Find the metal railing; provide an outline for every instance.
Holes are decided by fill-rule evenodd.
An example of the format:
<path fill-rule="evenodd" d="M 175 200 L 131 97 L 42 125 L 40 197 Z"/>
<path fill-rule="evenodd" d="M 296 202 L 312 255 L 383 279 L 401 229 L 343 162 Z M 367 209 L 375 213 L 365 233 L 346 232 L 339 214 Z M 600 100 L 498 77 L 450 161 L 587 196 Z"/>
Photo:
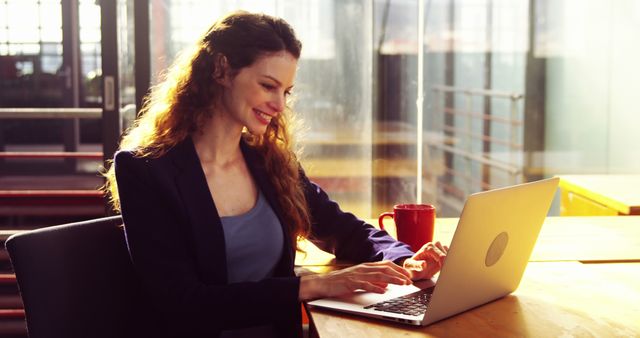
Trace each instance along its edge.
<path fill-rule="evenodd" d="M 434 98 L 434 110 L 441 124 L 432 126 L 433 129 L 443 133 L 444 137 L 436 141 L 428 143 L 431 148 L 442 152 L 445 165 L 443 175 L 436 181 L 434 193 L 437 201 L 460 211 L 467 194 L 482 190 L 486 190 L 506 185 L 521 183 L 523 179 L 523 169 L 522 165 L 524 120 L 520 116 L 519 105 L 525 96 L 519 93 L 480 89 L 472 89 L 438 85 L 432 87 Z M 494 100 L 507 100 L 509 112 L 501 116 L 477 107 L 478 100 Z M 492 181 L 490 175 L 474 175 L 473 167 L 479 167 L 488 172 L 496 170 L 504 173 L 509 179 L 498 182 Z M 490 133 L 491 127 L 500 125 L 503 135 L 494 135 Z M 490 125 L 480 132 L 473 128 L 474 124 Z M 490 150 L 500 148 L 502 157 L 498 157 Z M 477 151 L 479 144 L 482 148 L 490 151 Z"/>
<path fill-rule="evenodd" d="M 0 108 L 0 119 L 74 119 L 78 118 L 93 119 L 98 119 L 102 117 L 102 108 Z"/>
<path fill-rule="evenodd" d="M 40 120 L 51 119 L 72 121 L 72 128 L 58 128 L 56 132 L 64 133 L 62 145 L 62 149 L 55 147 L 51 147 L 47 144 L 41 146 L 15 147 L 0 141 L 0 173 L 4 174 L 21 172 L 36 173 L 47 172 L 52 169 L 57 172 L 72 173 L 85 172 L 91 169 L 95 162 L 99 163 L 103 161 L 103 152 L 98 150 L 88 151 L 80 151 L 80 120 L 97 120 L 102 118 L 103 112 L 102 108 L 0 108 L 0 129 L 2 125 L 2 120 Z M 127 128 L 134 119 L 136 114 L 136 106 L 131 104 L 120 109 L 120 126 Z M 22 132 L 29 133 L 30 131 L 25 128 Z M 48 161 L 43 165 L 42 160 Z"/>
<path fill-rule="evenodd" d="M 0 119 L 98 119 L 102 118 L 102 108 L 0 108 Z M 121 108 L 120 111 L 121 119 L 125 122 L 132 121 L 135 116 L 136 109 L 135 105 L 130 104 Z"/>
<path fill-rule="evenodd" d="M 69 158 L 92 159 L 97 159 L 101 158 L 101 153 L 93 152 L 76 152 L 79 144 L 79 128 L 77 122 L 80 119 L 102 119 L 102 108 L 0 108 L 0 119 L 63 119 L 75 121 L 76 127 L 73 128 L 71 151 L 57 152 L 30 151 L 22 152 L 8 152 L 4 151 L 4 145 L 0 143 L 0 158 Z M 134 120 L 137 106 L 130 104 L 120 109 L 121 126 L 126 127 Z"/>

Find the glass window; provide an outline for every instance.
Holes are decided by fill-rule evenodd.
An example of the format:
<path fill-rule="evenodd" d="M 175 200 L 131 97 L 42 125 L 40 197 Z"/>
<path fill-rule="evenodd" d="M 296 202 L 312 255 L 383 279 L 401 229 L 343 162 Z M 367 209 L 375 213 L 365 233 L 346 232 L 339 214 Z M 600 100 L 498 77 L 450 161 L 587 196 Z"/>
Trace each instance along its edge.
<path fill-rule="evenodd" d="M 101 32 L 100 7 L 94 0 L 81 0 L 78 2 L 79 22 L 80 55 L 81 63 L 80 65 L 82 94 L 83 98 L 83 105 L 90 107 L 100 107 L 102 100 L 102 89 L 101 76 L 102 72 L 101 45 Z"/>
<path fill-rule="evenodd" d="M 417 74 L 418 52 L 417 15 L 418 1 L 374 1 L 373 50 L 373 110 L 373 158 L 374 176 L 372 180 L 373 193 L 372 216 L 376 216 L 381 212 L 391 210 L 395 204 L 416 202 L 417 183 L 417 149 L 416 144 L 417 130 Z"/>
<path fill-rule="evenodd" d="M 304 45 L 294 92 L 296 98 L 295 109 L 303 119 L 308 131 L 300 135 L 299 142 L 306 150 L 302 162 L 309 176 L 323 186 L 345 209 L 368 218 L 372 212 L 372 102 L 372 7 L 370 1 L 328 1 L 320 0 L 298 1 L 288 0 L 256 1 L 212 1 L 165 0 L 152 2 L 151 23 L 152 73 L 157 74 L 167 67 L 179 50 L 196 40 L 213 21 L 229 11 L 241 9 L 281 16 L 293 26 Z"/>
<path fill-rule="evenodd" d="M 636 103 L 640 74 L 640 45 L 636 42 L 640 31 L 640 0 L 373 0 L 271 0 L 259 1 L 153 0 L 150 7 L 151 71 L 154 84 L 182 48 L 195 41 L 213 21 L 229 11 L 240 9 L 282 16 L 293 26 L 304 45 L 295 90 L 295 109 L 307 127 L 298 140 L 305 151 L 302 163 L 310 176 L 346 209 L 362 217 L 373 217 L 397 203 L 419 201 L 436 204 L 439 216 L 458 216 L 466 197 L 471 193 L 561 174 L 640 174 L 640 115 Z M 62 106 L 69 74 L 63 66 L 62 24 L 61 0 L 0 0 L 0 105 L 4 107 L 37 106 Z M 81 105 L 99 107 L 101 99 L 101 29 L 99 1 L 78 0 L 79 25 L 72 35 L 79 34 Z M 134 102 L 132 1 L 118 0 L 121 105 Z M 35 13 L 31 21 L 16 13 Z"/>
<path fill-rule="evenodd" d="M 424 75 L 426 95 L 424 132 L 427 146 L 423 155 L 426 164 L 425 185 L 431 187 L 423 197 L 438 204 L 442 215 L 457 216 L 465 199 L 470 193 L 561 174 L 640 174 L 640 139 L 631 126 L 640 125 L 640 115 L 634 107 L 634 93 L 640 89 L 635 79 L 640 73 L 640 67 L 637 62 L 640 50 L 632 38 L 640 32 L 639 4 L 635 1 L 534 1 L 534 8 L 529 8 L 530 1 L 518 0 L 481 1 L 477 0 L 445 1 L 426 1 L 425 16 L 425 44 L 422 51 L 426 66 Z"/>
<path fill-rule="evenodd" d="M 62 39 L 61 6 L 60 1 L 39 1 L 1 0 L 0 8 L 0 105 L 5 107 L 54 106 L 62 106 L 62 91 L 61 80 L 58 73 L 62 64 Z M 26 21 L 25 13 L 29 13 L 33 17 Z"/>

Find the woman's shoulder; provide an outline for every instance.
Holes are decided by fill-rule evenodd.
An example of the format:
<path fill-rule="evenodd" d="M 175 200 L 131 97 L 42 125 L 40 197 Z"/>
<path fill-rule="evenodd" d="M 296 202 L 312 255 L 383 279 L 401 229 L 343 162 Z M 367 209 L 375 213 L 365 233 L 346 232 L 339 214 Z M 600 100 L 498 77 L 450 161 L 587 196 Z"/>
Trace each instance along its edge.
<path fill-rule="evenodd" d="M 151 160 L 148 156 L 144 156 L 139 150 L 135 149 L 120 149 L 115 153 L 114 158 L 114 162 L 116 165 L 121 164 L 128 164 L 147 163 Z"/>
<path fill-rule="evenodd" d="M 159 156 L 155 156 L 148 152 L 143 151 L 140 149 L 121 149 L 116 152 L 114 156 L 114 163 L 117 169 L 118 166 L 123 167 L 154 167 L 161 163 L 166 161 L 167 154 L 166 153 Z"/>
<path fill-rule="evenodd" d="M 138 177 L 138 179 L 148 176 L 150 158 L 141 157 L 135 150 L 126 150 L 122 149 L 115 153 L 113 163 L 116 176 L 120 181 L 124 177 Z"/>
<path fill-rule="evenodd" d="M 193 145 L 189 138 L 181 141 L 174 145 L 165 149 L 160 150 L 152 149 L 135 148 L 129 149 L 122 149 L 116 152 L 114 156 L 114 162 L 117 171 L 118 166 L 122 167 L 143 169 L 154 172 L 172 172 L 194 163 L 198 164 L 197 154 Z"/>

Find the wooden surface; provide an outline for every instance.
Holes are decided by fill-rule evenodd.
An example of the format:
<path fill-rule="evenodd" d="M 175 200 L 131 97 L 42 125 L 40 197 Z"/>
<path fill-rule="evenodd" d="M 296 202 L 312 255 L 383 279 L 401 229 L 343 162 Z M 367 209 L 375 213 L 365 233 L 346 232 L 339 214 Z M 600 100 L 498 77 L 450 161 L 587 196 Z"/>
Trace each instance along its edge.
<path fill-rule="evenodd" d="M 640 216 L 627 216 L 623 217 L 614 216 L 610 217 L 548 217 L 545 221 L 530 260 L 535 261 L 577 261 L 626 262 L 633 261 L 640 262 Z M 307 255 L 299 254 L 296 258 L 296 265 L 325 265 L 334 263 L 334 256 L 321 251 L 310 243 L 304 242 L 301 246 L 307 251 Z M 446 244 L 450 243 L 456 228 L 458 220 L 457 218 L 437 218 L 436 222 L 434 239 Z M 393 236 L 393 228 L 392 223 L 389 219 L 389 231 Z M 377 220 L 368 220 L 370 224 L 377 225 Z"/>
<path fill-rule="evenodd" d="M 550 217 L 546 219 L 539 238 L 519 288 L 511 295 L 425 327 L 410 326 L 318 309 L 310 309 L 312 326 L 319 337 L 355 337 L 359 338 L 394 337 L 632 337 L 640 337 L 640 216 L 610 217 Z M 297 268 L 298 273 L 323 273 L 347 264 L 335 264 L 333 256 L 322 252 L 308 243 L 306 243 L 307 256 L 299 255 L 295 263 L 305 265 Z M 450 242 L 457 224 L 457 218 L 436 219 L 436 239 L 446 243 Z"/>
<path fill-rule="evenodd" d="M 640 214 L 640 175 L 561 175 L 559 185 L 562 190 L 568 191 L 593 201 L 624 214 Z"/>
<path fill-rule="evenodd" d="M 634 337 L 640 336 L 640 289 L 637 284 L 640 279 L 640 263 L 583 264 L 578 262 L 532 262 L 528 266 L 520 286 L 513 294 L 493 302 L 425 327 L 417 327 L 369 319 L 362 317 L 315 309 L 309 311 L 319 337 L 355 337 L 359 338 L 394 337 Z"/>

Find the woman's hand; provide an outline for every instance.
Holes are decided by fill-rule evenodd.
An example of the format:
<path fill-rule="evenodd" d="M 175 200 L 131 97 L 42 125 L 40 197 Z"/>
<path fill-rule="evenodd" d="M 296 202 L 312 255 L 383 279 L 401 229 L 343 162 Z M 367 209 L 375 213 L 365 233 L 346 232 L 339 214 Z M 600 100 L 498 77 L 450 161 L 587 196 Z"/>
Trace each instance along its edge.
<path fill-rule="evenodd" d="M 448 247 L 443 245 L 439 242 L 434 243 L 430 242 L 426 244 L 416 253 L 410 258 L 406 259 L 403 263 L 403 267 L 411 273 L 412 280 L 428 279 L 434 276 L 441 268 L 444 263 L 448 251 Z"/>
<path fill-rule="evenodd" d="M 300 283 L 299 300 L 306 301 L 318 298 L 338 296 L 350 293 L 360 289 L 367 291 L 378 293 L 384 293 L 387 285 L 392 284 L 407 285 L 412 283 L 411 274 L 403 268 L 390 261 L 383 261 L 379 262 L 365 263 L 326 274 L 320 275 L 310 275 L 301 277 Z"/>

